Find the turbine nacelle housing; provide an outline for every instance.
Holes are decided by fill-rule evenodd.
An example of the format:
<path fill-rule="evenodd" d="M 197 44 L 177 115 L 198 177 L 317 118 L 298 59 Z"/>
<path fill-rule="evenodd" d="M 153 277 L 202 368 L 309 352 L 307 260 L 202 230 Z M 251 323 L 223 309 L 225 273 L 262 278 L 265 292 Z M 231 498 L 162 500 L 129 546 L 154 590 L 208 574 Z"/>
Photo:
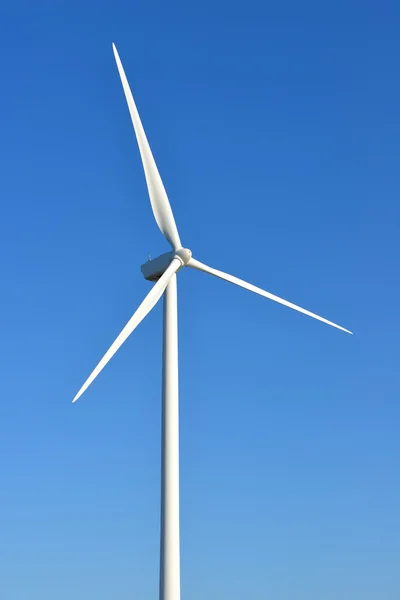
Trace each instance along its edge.
<path fill-rule="evenodd" d="M 170 264 L 173 259 L 175 258 L 179 259 L 182 264 L 182 267 L 188 264 L 192 256 L 192 252 L 186 248 L 181 248 L 176 251 L 168 252 L 161 255 L 154 259 L 151 259 L 141 266 L 142 273 L 147 280 L 152 281 L 158 281 Z"/>

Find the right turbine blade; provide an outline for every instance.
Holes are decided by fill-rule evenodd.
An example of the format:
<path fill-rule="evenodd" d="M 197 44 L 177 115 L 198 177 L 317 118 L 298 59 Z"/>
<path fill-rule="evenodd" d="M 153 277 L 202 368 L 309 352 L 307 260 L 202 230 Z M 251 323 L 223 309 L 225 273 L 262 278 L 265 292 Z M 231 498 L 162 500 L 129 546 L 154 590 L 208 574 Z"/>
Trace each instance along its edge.
<path fill-rule="evenodd" d="M 294 304 L 262 289 L 244 281 L 236 277 L 210 267 L 192 258 L 189 262 L 188 266 L 215 276 L 244 288 L 295 310 L 332 326 L 347 333 L 352 334 L 352 332 L 320 316 Z"/>
<path fill-rule="evenodd" d="M 116 48 L 113 43 L 113 50 L 116 62 L 135 132 L 143 165 L 152 208 L 155 219 L 161 231 L 174 250 L 181 248 L 181 244 L 180 239 L 170 204 L 162 181 L 160 176 L 144 131 L 121 61 Z"/>
<path fill-rule="evenodd" d="M 155 305 L 163 293 L 172 275 L 179 269 L 182 264 L 180 260 L 175 257 L 161 277 L 153 287 L 111 346 L 95 368 L 89 377 L 71 402 L 75 402 L 86 390 L 134 330 L 146 316 Z"/>

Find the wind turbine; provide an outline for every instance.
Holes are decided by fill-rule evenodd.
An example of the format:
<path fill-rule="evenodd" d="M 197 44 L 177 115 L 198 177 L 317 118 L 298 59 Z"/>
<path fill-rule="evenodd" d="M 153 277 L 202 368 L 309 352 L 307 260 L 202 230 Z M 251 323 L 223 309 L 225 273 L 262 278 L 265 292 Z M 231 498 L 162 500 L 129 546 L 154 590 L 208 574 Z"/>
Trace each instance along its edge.
<path fill-rule="evenodd" d="M 153 213 L 159 228 L 170 245 L 172 250 L 142 265 L 141 270 L 146 279 L 156 283 L 100 361 L 74 398 L 73 403 L 81 396 L 129 336 L 156 304 L 164 293 L 163 334 L 162 396 L 162 461 L 161 506 L 160 572 L 160 600 L 180 600 L 180 546 L 179 519 L 179 436 L 178 397 L 178 334 L 176 273 L 184 267 L 191 267 L 232 283 L 348 333 L 352 332 L 320 316 L 236 277 L 213 268 L 193 258 L 191 250 L 182 246 L 172 210 L 143 128 L 117 49 L 113 43 L 113 51 L 136 136 L 142 161 Z"/>

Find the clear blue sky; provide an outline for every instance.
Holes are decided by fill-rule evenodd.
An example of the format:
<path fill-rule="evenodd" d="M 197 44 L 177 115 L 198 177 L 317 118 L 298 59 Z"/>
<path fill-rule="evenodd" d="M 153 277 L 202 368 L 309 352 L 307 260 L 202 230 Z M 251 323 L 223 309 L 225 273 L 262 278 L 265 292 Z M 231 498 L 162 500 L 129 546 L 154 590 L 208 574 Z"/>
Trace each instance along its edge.
<path fill-rule="evenodd" d="M 168 248 L 153 221 L 138 152 L 110 44 L 115 41 L 125 67 L 185 245 L 191 247 L 197 258 L 304 306 L 356 332 L 352 337 L 219 280 L 188 269 L 179 275 L 181 400 L 182 599 L 337 600 L 398 600 L 400 593 L 399 295 L 400 9 L 392 2 L 287 2 L 271 9 L 263 2 L 152 3 L 148 2 L 25 2 L 4 4 L 1 19 L 0 251 L 1 255 L 0 595 L 3 600 L 155 599 L 158 594 L 161 306 L 156 307 L 77 405 L 70 404 L 74 394 L 150 288 L 140 273 L 140 263 Z"/>

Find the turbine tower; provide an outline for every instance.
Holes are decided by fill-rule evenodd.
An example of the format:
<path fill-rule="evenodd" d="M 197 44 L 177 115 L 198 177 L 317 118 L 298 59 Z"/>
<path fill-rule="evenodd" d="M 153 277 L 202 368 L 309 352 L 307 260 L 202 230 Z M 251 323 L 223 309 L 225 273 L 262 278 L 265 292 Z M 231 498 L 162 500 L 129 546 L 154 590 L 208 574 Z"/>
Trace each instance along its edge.
<path fill-rule="evenodd" d="M 318 315 L 238 278 L 208 266 L 193 258 L 190 250 L 182 247 L 178 231 L 168 198 L 151 151 L 117 50 L 113 43 L 114 54 L 137 140 L 142 161 L 153 213 L 159 228 L 171 246 L 172 250 L 142 265 L 141 270 L 146 279 L 156 283 L 100 361 L 73 400 L 74 403 L 85 391 L 129 336 L 151 310 L 164 293 L 163 332 L 162 396 L 162 458 L 160 564 L 160 600 L 180 600 L 180 544 L 179 521 L 179 428 L 178 397 L 178 334 L 177 289 L 176 274 L 184 267 L 190 267 L 227 281 L 272 300 L 348 333 L 350 331 Z"/>

